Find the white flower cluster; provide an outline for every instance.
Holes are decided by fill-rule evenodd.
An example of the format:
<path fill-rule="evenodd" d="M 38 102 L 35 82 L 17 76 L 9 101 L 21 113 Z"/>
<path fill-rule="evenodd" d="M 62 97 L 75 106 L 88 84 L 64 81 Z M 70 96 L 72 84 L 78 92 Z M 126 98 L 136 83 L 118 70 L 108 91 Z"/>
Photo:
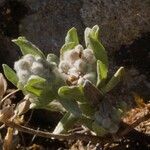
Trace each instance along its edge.
<path fill-rule="evenodd" d="M 84 49 L 81 45 L 77 45 L 74 49 L 64 52 L 63 56 L 61 58 L 60 63 L 58 67 L 59 67 L 59 71 L 63 74 L 65 79 L 69 85 L 74 85 L 83 84 L 86 79 L 90 81 L 95 84 L 96 82 L 96 59 L 94 55 L 93 50 L 89 49 L 90 48 Z"/>
<path fill-rule="evenodd" d="M 19 77 L 19 82 L 23 83 L 21 84 L 26 84 L 29 78 L 33 75 L 37 75 L 41 77 L 46 78 L 46 79 L 50 77 L 51 73 L 51 68 L 49 63 L 40 57 L 36 57 L 30 54 L 26 54 L 28 55 L 23 56 L 23 58 L 14 63 L 14 68 L 17 73 L 18 79 Z"/>

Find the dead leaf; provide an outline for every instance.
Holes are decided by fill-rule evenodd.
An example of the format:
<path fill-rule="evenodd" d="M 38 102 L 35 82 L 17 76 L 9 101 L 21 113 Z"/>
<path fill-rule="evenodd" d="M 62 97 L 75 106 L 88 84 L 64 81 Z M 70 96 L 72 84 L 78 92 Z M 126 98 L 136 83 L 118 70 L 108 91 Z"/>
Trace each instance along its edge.
<path fill-rule="evenodd" d="M 7 89 L 7 83 L 2 73 L 0 73 L 0 100 L 2 98 L 5 93 Z"/>
<path fill-rule="evenodd" d="M 134 99 L 136 103 L 139 108 L 144 108 L 146 104 L 144 102 L 143 98 L 140 97 L 137 93 L 133 93 L 134 97 Z"/>
<path fill-rule="evenodd" d="M 76 143 L 71 146 L 70 150 L 85 150 L 87 148 L 84 147 L 82 142 L 78 140 Z"/>
<path fill-rule="evenodd" d="M 99 106 L 99 103 L 102 101 L 103 95 L 100 90 L 97 89 L 92 83 L 87 80 L 86 79 L 84 86 L 84 92 L 85 96 L 94 107 Z"/>
<path fill-rule="evenodd" d="M 13 128 L 8 127 L 10 128 L 7 129 L 7 133 L 4 139 L 3 148 L 3 150 L 11 150 L 12 148 L 13 132 Z"/>
<path fill-rule="evenodd" d="M 21 115 L 27 112 L 30 108 L 31 101 L 30 103 L 29 99 L 24 99 L 22 100 L 18 103 L 18 104 L 16 108 L 18 116 L 19 115 Z"/>
<path fill-rule="evenodd" d="M 14 114 L 15 116 L 14 109 L 14 105 L 12 105 L 10 106 L 5 107 L 1 110 L 0 111 L 0 121 L 5 123 L 7 121 L 12 118 L 13 118 Z"/>

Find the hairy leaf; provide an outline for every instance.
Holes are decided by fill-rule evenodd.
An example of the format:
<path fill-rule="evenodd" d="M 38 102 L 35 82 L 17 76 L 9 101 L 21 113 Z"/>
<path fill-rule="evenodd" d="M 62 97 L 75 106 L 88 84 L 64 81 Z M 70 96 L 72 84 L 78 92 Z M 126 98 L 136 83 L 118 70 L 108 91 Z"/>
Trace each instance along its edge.
<path fill-rule="evenodd" d="M 6 77 L 10 82 L 16 86 L 17 86 L 18 80 L 18 78 L 14 70 L 9 67 L 9 66 L 5 64 L 1 65 L 3 66 L 4 73 Z"/>
<path fill-rule="evenodd" d="M 74 42 L 76 46 L 77 44 L 78 46 L 79 42 L 76 28 L 72 27 L 74 28 L 72 28 L 68 31 L 66 36 L 65 39 L 65 44 L 72 42 Z"/>
<path fill-rule="evenodd" d="M 99 87 L 99 88 L 103 86 L 105 83 L 105 81 L 107 78 L 108 69 L 106 65 L 101 62 L 103 61 L 97 60 L 97 87 Z"/>
<path fill-rule="evenodd" d="M 58 64 L 59 62 L 59 58 L 54 54 L 51 53 L 47 55 L 47 61 L 50 63 L 54 62 L 54 63 Z"/>
<path fill-rule="evenodd" d="M 69 99 L 65 99 L 60 97 L 59 100 L 59 101 L 63 106 L 66 110 L 66 111 L 71 112 L 74 116 L 78 117 L 82 115 L 80 114 L 82 114 L 80 108 L 79 110 L 78 103 L 74 100 L 70 99 L 69 101 Z"/>
<path fill-rule="evenodd" d="M 66 99 L 73 99 L 79 101 L 84 101 L 84 97 L 83 88 L 82 86 L 64 86 L 60 88 L 59 87 L 58 94 L 59 96 Z"/>
<path fill-rule="evenodd" d="M 105 129 L 96 122 L 93 122 L 92 127 L 94 132 L 99 136 L 103 136 L 108 133 Z"/>
<path fill-rule="evenodd" d="M 78 117 L 77 117 L 72 114 L 68 112 L 67 112 L 59 122 L 55 128 L 53 132 L 54 134 L 58 134 L 67 132 L 74 124 L 78 119 Z"/>
<path fill-rule="evenodd" d="M 18 39 L 15 39 L 11 41 L 13 42 L 19 46 L 23 55 L 30 54 L 34 55 L 35 56 L 39 56 L 43 58 L 45 58 L 45 57 L 42 51 L 38 50 L 40 49 L 38 48 L 33 44 L 30 42 L 24 37 L 18 37 Z"/>
<path fill-rule="evenodd" d="M 97 60 L 100 60 L 107 68 L 108 70 L 108 58 L 107 53 L 105 49 L 101 43 L 97 40 L 90 36 L 89 37 L 89 47 L 92 49 Z"/>
<path fill-rule="evenodd" d="M 63 53 L 74 48 L 76 46 L 75 42 L 71 42 L 64 44 L 60 50 L 60 57 L 62 58 L 63 57 Z"/>
<path fill-rule="evenodd" d="M 93 37 L 94 39 L 98 40 L 99 32 L 99 26 L 97 25 L 95 25 L 92 29 L 87 27 L 85 30 L 84 35 L 86 47 L 89 47 L 90 42 L 89 41 L 89 36 Z"/>
<path fill-rule="evenodd" d="M 106 93 L 113 89 L 121 80 L 122 76 L 123 78 L 124 72 L 124 67 L 120 67 L 111 79 L 103 89 L 102 87 L 103 92 Z"/>
<path fill-rule="evenodd" d="M 46 81 L 44 78 L 34 75 L 30 77 L 27 83 L 24 87 L 25 90 L 39 97 L 39 95 L 40 97 L 43 90 L 44 86 L 44 84 Z"/>

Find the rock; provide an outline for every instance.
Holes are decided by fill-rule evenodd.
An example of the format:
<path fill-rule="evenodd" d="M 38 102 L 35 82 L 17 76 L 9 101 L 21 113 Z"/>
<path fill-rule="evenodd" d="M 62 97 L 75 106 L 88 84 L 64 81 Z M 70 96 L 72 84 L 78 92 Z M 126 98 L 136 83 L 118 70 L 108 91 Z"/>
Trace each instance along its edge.
<path fill-rule="evenodd" d="M 26 3 L 31 10 L 29 11 L 34 12 L 30 15 L 26 16 L 22 21 L 20 25 L 20 35 L 24 35 L 28 39 L 38 46 L 38 47 L 46 52 L 46 53 L 53 52 L 58 54 L 59 52 L 59 48 L 63 45 L 64 41 L 64 38 L 66 34 L 67 30 L 74 26 L 75 27 L 77 28 L 79 35 L 82 35 L 84 29 L 79 15 L 81 6 L 80 2 L 77 0 L 71 1 L 63 0 L 65 1 L 54 0 L 56 1 L 50 0 L 43 0 L 45 1 L 37 0 L 39 1 L 31 0 L 27 0 Z"/>
<path fill-rule="evenodd" d="M 3 64 L 5 63 L 11 66 L 12 68 L 13 66 L 13 62 L 17 60 L 20 53 L 19 52 L 17 46 L 14 45 L 10 40 L 10 39 L 0 34 L 0 64 Z M 0 65 L 0 70 L 2 70 L 2 66 Z"/>
<path fill-rule="evenodd" d="M 118 0 L 92 0 L 88 1 L 86 0 L 82 0 L 83 5 L 81 10 L 81 14 L 83 21 L 84 25 L 92 27 L 93 25 L 97 24 L 100 26 L 101 30 L 101 36 L 102 42 L 107 49 L 112 50 L 117 50 L 119 49 L 121 45 L 128 45 L 132 43 L 136 38 L 140 37 L 142 33 L 150 32 L 150 1 L 148 0 L 130 0 L 126 1 Z"/>

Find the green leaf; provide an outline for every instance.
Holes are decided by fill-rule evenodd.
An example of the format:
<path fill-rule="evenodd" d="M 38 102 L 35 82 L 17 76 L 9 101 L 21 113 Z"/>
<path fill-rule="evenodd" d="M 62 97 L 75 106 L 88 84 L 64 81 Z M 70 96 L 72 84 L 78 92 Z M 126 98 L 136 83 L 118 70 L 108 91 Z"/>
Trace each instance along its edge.
<path fill-rule="evenodd" d="M 92 127 L 94 132 L 99 136 L 103 136 L 109 132 L 107 131 L 100 125 L 96 122 L 93 122 Z"/>
<path fill-rule="evenodd" d="M 106 78 L 107 80 L 108 67 L 104 64 L 101 62 L 103 61 L 97 60 L 97 87 L 101 88 L 105 83 Z"/>
<path fill-rule="evenodd" d="M 99 36 L 99 27 L 100 26 L 96 25 L 95 26 L 94 25 L 92 29 L 87 27 L 85 30 L 84 35 L 86 47 L 89 47 L 89 37 L 91 34 L 91 38 L 92 37 L 97 40 L 98 40 Z"/>
<path fill-rule="evenodd" d="M 58 100 L 54 100 L 52 101 L 43 107 L 42 109 L 46 109 L 46 110 L 58 112 L 63 113 L 67 112 L 66 111 L 62 105 L 60 104 Z"/>
<path fill-rule="evenodd" d="M 72 42 L 64 44 L 60 50 L 60 56 L 63 57 L 63 53 L 74 48 L 76 46 L 75 42 Z"/>
<path fill-rule="evenodd" d="M 82 114 L 84 114 L 86 116 L 91 118 L 94 114 L 95 112 L 95 106 L 94 108 L 91 104 L 87 103 L 79 103 L 79 106 L 82 112 Z"/>
<path fill-rule="evenodd" d="M 107 53 L 105 49 L 101 43 L 97 40 L 95 39 L 91 36 L 89 36 L 89 48 L 91 48 L 92 49 L 97 60 L 100 60 L 106 67 L 107 70 L 108 68 L 108 58 Z"/>
<path fill-rule="evenodd" d="M 81 86 L 64 86 L 60 88 L 59 87 L 58 94 L 59 96 L 66 99 L 73 99 L 78 101 L 82 101 L 81 102 L 85 100 L 83 90 L 83 86 L 79 85 Z"/>
<path fill-rule="evenodd" d="M 124 72 L 124 67 L 120 67 L 111 79 L 103 89 L 102 87 L 102 91 L 105 93 L 109 92 L 111 90 L 120 82 L 122 77 L 123 77 L 125 70 Z"/>
<path fill-rule="evenodd" d="M 93 118 L 89 117 L 85 117 L 83 114 L 82 116 L 79 120 L 78 122 L 85 126 L 91 130 L 92 130 Z"/>
<path fill-rule="evenodd" d="M 59 59 L 55 54 L 51 53 L 50 52 L 47 56 L 47 61 L 50 63 L 54 62 L 54 63 L 58 64 L 59 63 Z"/>
<path fill-rule="evenodd" d="M 93 26 L 92 31 L 92 33 L 91 33 L 94 38 L 97 39 L 99 38 L 99 27 L 100 26 L 97 25 Z"/>
<path fill-rule="evenodd" d="M 53 134 L 58 134 L 67 132 L 75 123 L 77 120 L 78 122 L 78 117 L 77 117 L 72 114 L 68 112 L 67 112 L 59 122 L 55 128 L 53 132 Z"/>
<path fill-rule="evenodd" d="M 44 78 L 34 75 L 32 75 L 29 79 L 27 83 L 24 87 L 25 90 L 39 97 L 40 95 L 41 97 L 42 90 L 43 92 L 44 84 L 46 81 Z"/>
<path fill-rule="evenodd" d="M 84 32 L 84 36 L 86 48 L 87 47 L 89 46 L 89 36 L 92 29 L 91 29 L 87 27 Z"/>
<path fill-rule="evenodd" d="M 3 66 L 4 73 L 6 77 L 10 82 L 16 86 L 17 86 L 18 80 L 19 80 L 14 70 L 9 67 L 9 66 L 5 64 L 1 65 Z"/>
<path fill-rule="evenodd" d="M 80 117 L 82 113 L 78 106 L 78 104 L 75 100 L 69 99 L 71 100 L 67 99 L 66 99 L 59 97 L 59 101 L 66 110 L 67 111 L 73 114 L 74 116 L 79 117 Z"/>
<path fill-rule="evenodd" d="M 75 29 L 74 27 L 70 29 L 67 33 L 67 34 L 65 38 L 65 44 L 67 44 L 71 42 L 74 42 L 76 46 L 77 44 L 78 46 L 79 42 L 76 28 Z"/>
<path fill-rule="evenodd" d="M 105 49 L 101 43 L 100 44 L 99 37 L 99 27 L 100 26 L 96 25 L 91 29 L 92 28 L 86 28 L 84 34 L 85 38 L 85 42 L 87 47 L 92 49 L 97 60 L 103 61 L 102 62 L 105 66 L 106 64 L 107 69 L 108 67 L 108 60 L 107 53 Z"/>
<path fill-rule="evenodd" d="M 43 58 L 45 58 L 45 57 L 42 51 L 38 50 L 40 49 L 38 48 L 33 44 L 30 42 L 24 37 L 18 37 L 18 39 L 15 39 L 11 41 L 13 42 L 19 46 L 23 55 L 30 54 L 34 55 L 35 56 L 39 56 Z"/>

